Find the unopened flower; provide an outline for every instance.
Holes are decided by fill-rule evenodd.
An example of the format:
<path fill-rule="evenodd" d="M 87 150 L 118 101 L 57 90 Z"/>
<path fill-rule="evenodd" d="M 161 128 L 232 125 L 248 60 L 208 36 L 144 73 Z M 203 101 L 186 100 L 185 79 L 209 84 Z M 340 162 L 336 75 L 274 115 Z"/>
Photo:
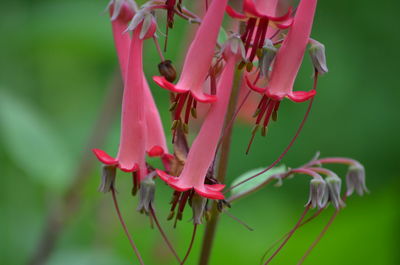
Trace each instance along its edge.
<path fill-rule="evenodd" d="M 154 199 L 155 195 L 155 191 L 156 185 L 155 187 L 154 177 L 156 176 L 156 172 L 154 171 L 149 174 L 141 181 L 140 185 L 141 185 L 138 198 L 139 202 L 138 206 L 136 210 L 139 212 L 149 214 L 150 211 L 153 206 Z"/>
<path fill-rule="evenodd" d="M 205 184 L 207 173 L 214 160 L 217 146 L 220 139 L 231 92 L 236 63 L 240 58 L 240 49 L 236 49 L 237 53 L 233 53 L 230 45 L 226 45 L 224 55 L 226 63 L 220 77 L 217 87 L 217 93 L 218 101 L 212 104 L 199 133 L 195 139 L 191 147 L 182 172 L 179 177 L 171 176 L 161 170 L 157 170 L 159 177 L 174 189 L 181 192 L 192 189 L 201 196 L 212 199 L 223 199 L 224 195 L 220 191 L 226 186 L 222 184 Z"/>
<path fill-rule="evenodd" d="M 196 194 L 194 194 L 191 199 L 191 206 L 193 213 L 193 222 L 195 225 L 198 224 L 202 224 L 202 220 L 205 214 L 206 209 L 206 205 L 207 199 L 203 197 Z"/>
<path fill-rule="evenodd" d="M 136 178 L 139 180 L 143 179 L 147 174 L 145 159 L 147 139 L 147 134 L 145 110 L 145 91 L 146 91 L 144 79 L 142 56 L 143 44 L 144 39 L 151 37 L 154 33 L 156 28 L 154 19 L 145 14 L 137 13 L 133 19 L 134 23 L 129 27 L 133 30 L 132 39 L 130 44 L 126 76 L 124 84 L 124 88 L 122 108 L 122 114 L 121 133 L 119 149 L 116 159 L 112 157 L 102 150 L 94 149 L 93 151 L 99 160 L 106 165 L 118 167 L 122 170 L 128 172 L 136 172 Z M 137 19 L 137 16 L 141 17 L 141 21 Z"/>
<path fill-rule="evenodd" d="M 316 208 L 317 206 L 320 210 L 321 209 L 325 207 L 327 203 L 329 194 L 328 191 L 327 186 L 324 180 L 319 178 L 313 178 L 310 182 L 310 186 L 309 199 L 306 205 L 310 205 L 311 208 Z"/>
<path fill-rule="evenodd" d="M 103 165 L 102 170 L 101 183 L 98 190 L 101 192 L 106 193 L 111 191 L 114 187 L 115 180 L 116 174 L 116 167 L 113 166 Z"/>
<path fill-rule="evenodd" d="M 343 201 L 341 197 L 341 184 L 342 182 L 340 178 L 336 176 L 330 176 L 326 178 L 327 188 L 328 186 L 329 198 L 329 202 L 331 202 L 336 209 L 339 209 L 345 207 L 345 203 Z"/>
<path fill-rule="evenodd" d="M 260 72 L 261 76 L 267 78 L 273 61 L 275 58 L 277 52 L 277 48 L 273 45 L 273 43 L 270 39 L 266 39 L 263 47 L 262 48 L 262 55 L 260 59 L 259 64 Z"/>
<path fill-rule="evenodd" d="M 309 51 L 310 55 L 314 68 L 317 72 L 317 73 L 321 75 L 327 73 L 328 71 L 327 62 L 326 64 L 325 46 L 321 43 L 315 40 L 311 39 L 310 42 L 310 46 Z"/>
<path fill-rule="evenodd" d="M 352 195 L 354 191 L 356 191 L 358 195 L 362 196 L 364 193 L 369 193 L 369 191 L 367 187 L 366 188 L 365 177 L 365 171 L 364 167 L 360 164 L 355 164 L 357 165 L 351 165 L 348 170 L 346 177 L 346 184 L 347 188 L 346 195 L 348 196 Z"/>

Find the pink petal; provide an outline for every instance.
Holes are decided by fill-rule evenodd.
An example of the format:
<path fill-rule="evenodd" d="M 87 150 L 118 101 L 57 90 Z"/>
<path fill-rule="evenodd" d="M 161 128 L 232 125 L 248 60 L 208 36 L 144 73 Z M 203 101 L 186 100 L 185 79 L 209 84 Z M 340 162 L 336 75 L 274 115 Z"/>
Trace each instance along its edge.
<path fill-rule="evenodd" d="M 190 88 L 179 88 L 174 84 L 171 83 L 164 78 L 166 77 L 160 76 L 153 76 L 153 81 L 158 85 L 170 91 L 177 93 L 184 93 L 190 90 L 188 89 Z"/>
<path fill-rule="evenodd" d="M 306 101 L 310 99 L 316 95 L 316 91 L 317 90 L 313 89 L 309 91 L 295 91 L 288 95 L 288 98 L 295 102 L 302 102 Z"/>
<path fill-rule="evenodd" d="M 93 152 L 100 162 L 101 162 L 107 165 L 117 165 L 118 163 L 118 161 L 114 158 L 109 155 L 104 151 L 99 149 L 92 149 Z"/>
<path fill-rule="evenodd" d="M 231 6 L 227 5 L 226 10 L 227 13 L 230 17 L 238 19 L 243 20 L 247 18 L 248 17 L 243 14 L 233 9 Z"/>
<path fill-rule="evenodd" d="M 262 88 L 257 86 L 249 79 L 248 75 L 245 75 L 245 77 L 246 83 L 249 88 L 254 91 L 262 94 L 263 93 L 266 91 L 266 88 Z"/>

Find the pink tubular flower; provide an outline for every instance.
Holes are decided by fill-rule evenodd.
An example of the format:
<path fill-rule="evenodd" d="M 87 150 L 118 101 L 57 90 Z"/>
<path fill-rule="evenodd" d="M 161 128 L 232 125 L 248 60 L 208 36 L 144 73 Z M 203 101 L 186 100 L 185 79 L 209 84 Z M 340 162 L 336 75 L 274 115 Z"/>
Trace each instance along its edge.
<path fill-rule="evenodd" d="M 265 38 L 271 38 L 279 32 L 279 29 L 285 29 L 291 26 L 293 20 L 291 16 L 292 12 L 291 8 L 289 8 L 288 12 L 282 16 L 278 16 L 279 0 L 243 0 L 243 13 L 236 12 L 232 7 L 228 6 L 226 10 L 228 14 L 232 17 L 246 22 L 246 28 L 242 36 L 242 40 L 245 44 L 246 51 L 251 51 L 249 54 L 248 61 L 252 62 L 254 60 L 257 50 L 263 46 Z"/>
<path fill-rule="evenodd" d="M 178 122 L 179 121 L 186 101 L 186 112 L 185 116 L 190 113 L 190 108 L 196 109 L 197 101 L 202 102 L 215 102 L 218 98 L 214 95 L 210 95 L 203 92 L 203 85 L 208 75 L 214 54 L 217 39 L 219 31 L 223 18 L 225 9 L 227 4 L 227 0 L 220 0 L 212 2 L 200 26 L 197 31 L 194 39 L 191 44 L 187 53 L 180 78 L 177 84 L 173 84 L 166 80 L 165 77 L 159 76 L 154 76 L 153 79 L 158 85 L 173 92 L 180 93 L 175 97 L 174 120 Z"/>
<path fill-rule="evenodd" d="M 169 185 L 176 190 L 182 192 L 193 188 L 201 196 L 212 199 L 224 199 L 224 195 L 220 191 L 226 186 L 222 184 L 209 185 L 204 183 L 207 172 L 214 159 L 216 150 L 221 134 L 230 97 L 235 67 L 237 60 L 238 62 L 240 51 L 237 44 L 235 49 L 233 44 L 225 47 L 225 54 L 226 62 L 217 87 L 217 93 L 218 101 L 212 104 L 199 133 L 191 147 L 183 170 L 179 177 L 173 177 L 160 170 L 157 170 L 158 175 Z M 238 40 L 232 40 L 232 43 Z"/>
<path fill-rule="evenodd" d="M 271 76 L 267 85 L 264 89 L 257 86 L 246 77 L 246 81 L 249 87 L 258 92 L 264 94 L 257 109 L 256 116 L 256 129 L 264 116 L 263 129 L 264 135 L 271 117 L 275 120 L 279 106 L 281 100 L 286 97 L 295 102 L 303 102 L 310 99 L 315 96 L 317 90 L 303 91 L 293 91 L 293 86 L 304 56 L 305 50 L 310 37 L 317 0 L 302 0 L 299 5 L 293 23 L 274 60 Z M 255 131 L 252 132 L 254 137 Z"/>
<path fill-rule="evenodd" d="M 147 153 L 150 157 L 159 156 L 162 158 L 166 167 L 171 156 L 169 155 L 164 132 L 159 113 L 144 75 L 143 74 L 144 93 L 144 97 L 146 108 L 145 116 L 146 122 L 147 134 L 146 149 Z M 126 80 L 127 76 L 127 70 L 130 44 L 131 40 L 130 34 L 124 32 L 127 26 L 132 19 L 137 9 L 135 5 L 130 4 L 130 0 L 119 8 L 119 12 L 115 14 L 114 4 L 111 3 L 110 8 L 110 14 L 111 16 L 114 39 L 123 80 Z"/>
<path fill-rule="evenodd" d="M 123 98 L 122 109 L 122 118 L 120 143 L 117 158 L 113 158 L 103 151 L 98 149 L 93 150 L 98 159 L 103 163 L 107 165 L 117 166 L 122 170 L 128 172 L 137 172 L 139 181 L 144 178 L 147 172 L 145 162 L 146 145 L 147 141 L 146 137 L 147 131 L 145 111 L 145 85 L 142 68 L 143 64 L 142 60 L 143 40 L 150 37 L 154 34 L 156 28 L 154 18 L 149 14 L 141 14 L 137 13 L 134 18 L 139 15 L 143 17 L 136 19 L 135 25 L 131 29 L 133 33 L 130 44 Z"/>

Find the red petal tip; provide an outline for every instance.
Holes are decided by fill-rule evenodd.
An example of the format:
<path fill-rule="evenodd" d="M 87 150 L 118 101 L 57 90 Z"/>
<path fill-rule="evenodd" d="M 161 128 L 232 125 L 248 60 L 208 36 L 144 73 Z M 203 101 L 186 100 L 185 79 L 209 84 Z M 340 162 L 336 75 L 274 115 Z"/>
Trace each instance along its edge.
<path fill-rule="evenodd" d="M 118 161 L 114 158 L 109 155 L 104 151 L 99 149 L 92 149 L 93 152 L 99 161 L 107 165 L 117 165 L 118 163 Z"/>

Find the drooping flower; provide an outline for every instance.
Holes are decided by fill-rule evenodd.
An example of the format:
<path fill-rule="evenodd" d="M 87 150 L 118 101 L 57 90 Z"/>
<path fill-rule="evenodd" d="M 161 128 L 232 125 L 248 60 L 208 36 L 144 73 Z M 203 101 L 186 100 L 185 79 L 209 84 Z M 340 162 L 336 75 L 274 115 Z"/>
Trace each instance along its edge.
<path fill-rule="evenodd" d="M 302 0 L 299 5 L 296 12 L 293 23 L 276 56 L 272 67 L 272 71 L 266 87 L 258 87 L 247 78 L 247 85 L 255 91 L 264 94 L 257 109 L 256 129 L 260 125 L 263 118 L 263 131 L 265 132 L 271 118 L 276 118 L 280 103 L 285 97 L 295 102 L 303 102 L 308 100 L 315 96 L 317 90 L 313 89 L 309 91 L 293 91 L 293 86 L 303 59 L 306 48 L 308 44 L 313 22 L 314 15 L 317 3 L 317 0 Z"/>
<path fill-rule="evenodd" d="M 214 54 L 218 35 L 223 18 L 227 2 L 227 0 L 219 0 L 212 2 L 190 46 L 185 59 L 182 72 L 179 80 L 177 84 L 173 84 L 167 80 L 162 76 L 154 76 L 153 79 L 158 85 L 166 89 L 177 93 L 174 111 L 175 111 L 174 120 L 178 122 L 183 111 L 186 101 L 186 110 L 190 110 L 197 102 L 215 102 L 218 98 L 214 95 L 210 95 L 203 92 L 203 85 L 208 75 Z"/>
<path fill-rule="evenodd" d="M 278 33 L 280 29 L 285 29 L 291 26 L 293 20 L 291 16 L 292 12 L 290 7 L 286 14 L 279 16 L 279 0 L 243 0 L 243 13 L 238 12 L 228 5 L 226 12 L 232 17 L 246 22 L 246 28 L 242 36 L 242 40 L 245 44 L 246 51 L 250 51 L 248 58 L 248 61 L 252 62 L 255 57 L 257 50 L 263 47 L 265 38 L 271 38 Z"/>
<path fill-rule="evenodd" d="M 214 160 L 217 146 L 221 135 L 225 117 L 230 97 L 236 63 L 240 57 L 241 53 L 240 45 L 232 44 L 241 39 L 233 39 L 230 44 L 225 47 L 224 55 L 226 59 L 226 63 L 217 86 L 217 93 L 218 101 L 213 103 L 205 119 L 198 135 L 195 139 L 189 152 L 182 172 L 179 177 L 171 176 L 160 170 L 157 170 L 158 175 L 169 185 L 176 190 L 182 192 L 192 189 L 201 196 L 212 199 L 223 199 L 224 195 L 220 191 L 226 186 L 222 184 L 205 184 L 205 179 L 208 171 Z"/>
<path fill-rule="evenodd" d="M 130 28 L 133 32 L 130 44 L 123 97 L 122 110 L 121 135 L 119 149 L 116 159 L 112 157 L 102 150 L 94 149 L 93 151 L 99 160 L 106 165 L 115 166 L 126 172 L 136 172 L 137 181 L 143 179 L 147 174 L 147 170 L 145 162 L 146 147 L 147 141 L 147 128 L 145 112 L 145 84 L 143 76 L 143 65 L 142 58 L 143 40 L 150 37 L 154 34 L 156 27 L 154 19 L 150 14 L 145 14 L 137 13 L 133 19 L 134 25 Z"/>
<path fill-rule="evenodd" d="M 131 37 L 129 33 L 125 32 L 128 25 L 133 18 L 135 13 L 138 11 L 136 5 L 131 4 L 131 1 L 121 4 L 122 1 L 117 1 L 115 4 L 111 3 L 109 4 L 115 46 L 117 51 L 118 58 L 122 76 L 125 83 L 127 75 L 129 52 L 129 48 L 131 43 Z M 144 98 L 146 109 L 145 116 L 147 132 L 146 149 L 148 155 L 152 157 L 157 156 L 161 157 L 165 166 L 168 166 L 168 161 L 170 158 L 167 147 L 166 140 L 160 116 L 144 74 L 143 73 Z M 145 15 L 147 11 L 141 10 L 136 17 L 135 21 L 147 20 L 151 22 L 152 18 L 150 14 Z M 121 5 L 117 14 L 116 9 L 113 7 L 118 5 L 117 4 Z M 146 22 L 148 27 L 153 24 Z"/>

